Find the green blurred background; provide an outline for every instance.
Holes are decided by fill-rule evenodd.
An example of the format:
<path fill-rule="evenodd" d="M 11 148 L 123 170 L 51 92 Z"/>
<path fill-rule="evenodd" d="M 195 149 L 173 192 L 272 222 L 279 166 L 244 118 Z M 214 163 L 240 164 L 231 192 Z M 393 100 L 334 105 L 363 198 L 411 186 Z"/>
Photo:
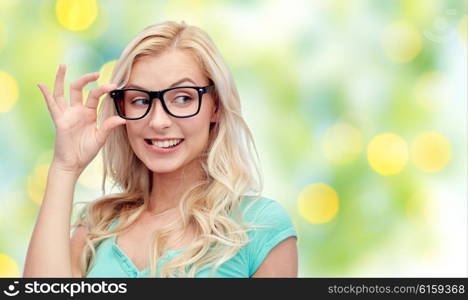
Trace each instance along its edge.
<path fill-rule="evenodd" d="M 51 87 L 59 63 L 68 64 L 66 85 L 86 72 L 102 71 L 101 84 L 108 81 L 112 67 L 127 43 L 146 26 L 166 20 L 183 21 L 206 30 L 218 46 L 233 74 L 241 96 L 243 112 L 254 133 L 265 174 L 265 195 L 280 202 L 288 211 L 299 234 L 299 277 L 338 277 L 467 276 L 467 0 L 441 1 L 340 1 L 221 1 L 217 0 L 179 1 L 105 1 L 85 0 L 51 1 L 0 0 L 0 278 L 21 276 L 29 241 L 41 201 L 54 143 L 54 126 L 36 83 L 42 82 Z M 76 188 L 75 201 L 90 201 L 100 196 L 100 162 L 98 157 L 81 176 Z"/>

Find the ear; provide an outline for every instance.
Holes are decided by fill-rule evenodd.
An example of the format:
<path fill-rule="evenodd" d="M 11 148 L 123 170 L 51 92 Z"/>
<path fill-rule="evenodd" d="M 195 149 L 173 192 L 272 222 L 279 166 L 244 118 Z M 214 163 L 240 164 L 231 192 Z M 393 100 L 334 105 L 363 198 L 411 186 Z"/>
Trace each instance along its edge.
<path fill-rule="evenodd" d="M 214 101 L 214 105 L 210 120 L 210 123 L 217 123 L 219 120 L 219 102 L 216 98 L 216 101 Z"/>

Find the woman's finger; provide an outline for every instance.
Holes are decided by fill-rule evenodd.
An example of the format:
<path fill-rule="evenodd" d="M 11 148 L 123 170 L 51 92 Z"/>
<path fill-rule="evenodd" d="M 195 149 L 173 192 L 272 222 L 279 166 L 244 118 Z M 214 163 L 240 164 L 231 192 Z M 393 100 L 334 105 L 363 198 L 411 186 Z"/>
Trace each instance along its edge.
<path fill-rule="evenodd" d="M 106 119 L 97 131 L 97 135 L 96 137 L 99 144 L 103 145 L 105 141 L 109 135 L 112 129 L 113 129 L 120 125 L 126 124 L 127 120 L 115 115 L 110 117 Z"/>
<path fill-rule="evenodd" d="M 60 64 L 56 76 L 54 86 L 54 98 L 57 103 L 58 106 L 62 108 L 62 109 L 66 107 L 67 105 L 64 95 L 64 80 L 66 69 L 66 65 L 64 64 Z"/>
<path fill-rule="evenodd" d="M 88 98 L 86 103 L 86 107 L 94 109 L 98 108 L 97 107 L 99 102 L 99 98 L 103 95 L 115 89 L 116 88 L 116 84 L 107 84 L 99 86 L 95 89 L 94 89 L 88 94 Z"/>
<path fill-rule="evenodd" d="M 55 117 L 60 113 L 60 109 L 46 86 L 40 83 L 38 83 L 37 86 L 38 86 L 46 101 L 48 108 L 48 109 L 52 116 L 55 121 Z"/>
<path fill-rule="evenodd" d="M 99 76 L 99 75 L 98 71 L 94 73 L 89 73 L 84 75 L 71 84 L 70 91 L 70 103 L 72 106 L 75 105 L 81 105 L 82 103 L 82 91 L 84 87 L 84 86 L 93 81 L 97 80 Z"/>

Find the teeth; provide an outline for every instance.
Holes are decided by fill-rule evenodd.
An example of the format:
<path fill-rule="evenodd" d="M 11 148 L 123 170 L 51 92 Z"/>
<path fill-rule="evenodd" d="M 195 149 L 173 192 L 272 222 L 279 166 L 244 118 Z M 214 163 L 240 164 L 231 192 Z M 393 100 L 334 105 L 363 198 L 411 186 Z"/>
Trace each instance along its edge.
<path fill-rule="evenodd" d="M 151 140 L 152 144 L 158 147 L 165 148 L 173 146 L 178 144 L 179 142 L 180 144 L 181 139 L 175 139 L 175 140 L 157 141 Z"/>

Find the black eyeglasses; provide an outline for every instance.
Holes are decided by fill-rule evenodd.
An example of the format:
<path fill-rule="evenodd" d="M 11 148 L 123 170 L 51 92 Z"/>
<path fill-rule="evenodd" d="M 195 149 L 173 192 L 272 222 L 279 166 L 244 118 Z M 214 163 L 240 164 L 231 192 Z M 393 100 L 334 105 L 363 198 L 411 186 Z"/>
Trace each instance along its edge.
<path fill-rule="evenodd" d="M 160 99 L 163 108 L 165 112 L 174 117 L 181 118 L 186 118 L 194 116 L 199 113 L 203 94 L 214 91 L 214 84 L 202 87 L 198 86 L 184 86 L 174 87 L 159 91 L 148 91 L 140 89 L 131 88 L 125 89 L 119 89 L 109 92 L 110 96 L 114 101 L 119 116 L 128 120 L 135 120 L 143 118 L 148 114 L 151 109 L 154 97 Z"/>

